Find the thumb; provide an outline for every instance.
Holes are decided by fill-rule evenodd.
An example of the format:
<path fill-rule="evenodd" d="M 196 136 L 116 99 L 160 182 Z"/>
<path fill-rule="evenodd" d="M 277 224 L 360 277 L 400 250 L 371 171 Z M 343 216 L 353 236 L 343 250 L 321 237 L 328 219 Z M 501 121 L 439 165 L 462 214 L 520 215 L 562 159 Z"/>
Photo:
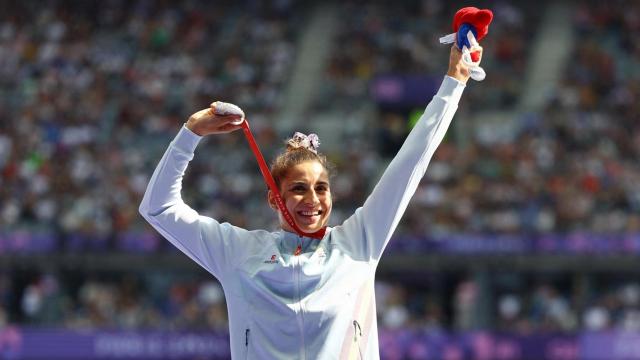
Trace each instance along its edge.
<path fill-rule="evenodd" d="M 211 107 L 217 115 L 235 115 L 244 118 L 245 115 L 241 108 L 234 104 L 218 101 L 216 101 L 211 104 Z"/>

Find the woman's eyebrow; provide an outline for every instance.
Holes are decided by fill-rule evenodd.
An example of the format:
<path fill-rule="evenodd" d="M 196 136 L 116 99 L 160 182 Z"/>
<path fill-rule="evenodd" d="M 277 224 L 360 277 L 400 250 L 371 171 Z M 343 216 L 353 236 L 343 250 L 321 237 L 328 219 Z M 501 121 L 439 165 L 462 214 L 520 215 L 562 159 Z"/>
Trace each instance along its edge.
<path fill-rule="evenodd" d="M 305 185 L 306 187 L 307 183 L 308 182 L 301 181 L 294 181 L 290 183 L 290 186 L 301 185 Z"/>
<path fill-rule="evenodd" d="M 308 182 L 302 181 L 294 181 L 289 184 L 290 186 L 299 185 L 303 185 L 307 186 L 308 184 Z M 314 184 L 316 185 L 324 185 L 328 186 L 330 184 L 326 181 L 319 181 Z"/>

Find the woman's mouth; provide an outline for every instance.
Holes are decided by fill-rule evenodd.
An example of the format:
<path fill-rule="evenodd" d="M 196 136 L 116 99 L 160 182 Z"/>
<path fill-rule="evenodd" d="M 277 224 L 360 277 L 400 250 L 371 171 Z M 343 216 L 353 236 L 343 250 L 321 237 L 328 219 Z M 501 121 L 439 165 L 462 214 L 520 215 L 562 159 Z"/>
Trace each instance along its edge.
<path fill-rule="evenodd" d="M 300 219 L 301 219 L 304 224 L 312 224 L 318 221 L 323 212 L 322 210 L 318 210 L 310 211 L 304 210 L 306 211 L 297 211 L 296 213 Z"/>

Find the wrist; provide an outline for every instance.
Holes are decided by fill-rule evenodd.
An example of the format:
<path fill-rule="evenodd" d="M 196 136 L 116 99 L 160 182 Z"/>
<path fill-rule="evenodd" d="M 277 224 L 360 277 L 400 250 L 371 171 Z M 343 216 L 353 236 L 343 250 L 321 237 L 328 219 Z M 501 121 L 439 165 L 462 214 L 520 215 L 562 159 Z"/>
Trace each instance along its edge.
<path fill-rule="evenodd" d="M 470 75 L 468 69 L 462 69 L 462 68 L 458 66 L 453 66 L 455 67 L 450 67 L 447 72 L 447 75 L 463 83 L 465 85 L 470 77 Z"/>
<path fill-rule="evenodd" d="M 195 121 L 192 121 L 192 119 L 190 119 L 186 122 L 185 127 L 191 131 L 195 134 L 199 136 L 203 136 L 203 134 L 201 130 Z"/>

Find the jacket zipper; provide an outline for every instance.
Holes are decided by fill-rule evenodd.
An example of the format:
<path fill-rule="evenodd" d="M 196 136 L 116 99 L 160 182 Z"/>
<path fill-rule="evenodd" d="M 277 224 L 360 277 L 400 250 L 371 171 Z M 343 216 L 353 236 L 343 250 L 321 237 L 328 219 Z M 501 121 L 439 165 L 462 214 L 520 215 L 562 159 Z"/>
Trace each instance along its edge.
<path fill-rule="evenodd" d="M 354 329 L 354 341 L 356 344 L 358 348 L 359 356 L 360 359 L 363 359 L 362 352 L 360 346 L 360 344 L 359 339 L 362 338 L 362 330 L 360 325 L 358 321 L 354 319 L 353 323 Z"/>
<path fill-rule="evenodd" d="M 300 293 L 300 278 L 301 264 L 299 254 L 295 254 L 293 260 L 294 266 L 295 300 L 298 304 L 298 311 L 297 315 L 296 315 L 300 333 L 300 351 L 299 355 L 300 359 L 305 359 L 305 341 L 304 337 L 305 333 L 303 317 L 302 311 L 303 311 Z M 298 248 L 302 249 L 301 248 L 301 239 L 302 238 L 298 237 Z"/>
<path fill-rule="evenodd" d="M 245 331 L 245 359 L 248 359 L 248 350 L 249 340 L 250 330 L 248 327 Z"/>

